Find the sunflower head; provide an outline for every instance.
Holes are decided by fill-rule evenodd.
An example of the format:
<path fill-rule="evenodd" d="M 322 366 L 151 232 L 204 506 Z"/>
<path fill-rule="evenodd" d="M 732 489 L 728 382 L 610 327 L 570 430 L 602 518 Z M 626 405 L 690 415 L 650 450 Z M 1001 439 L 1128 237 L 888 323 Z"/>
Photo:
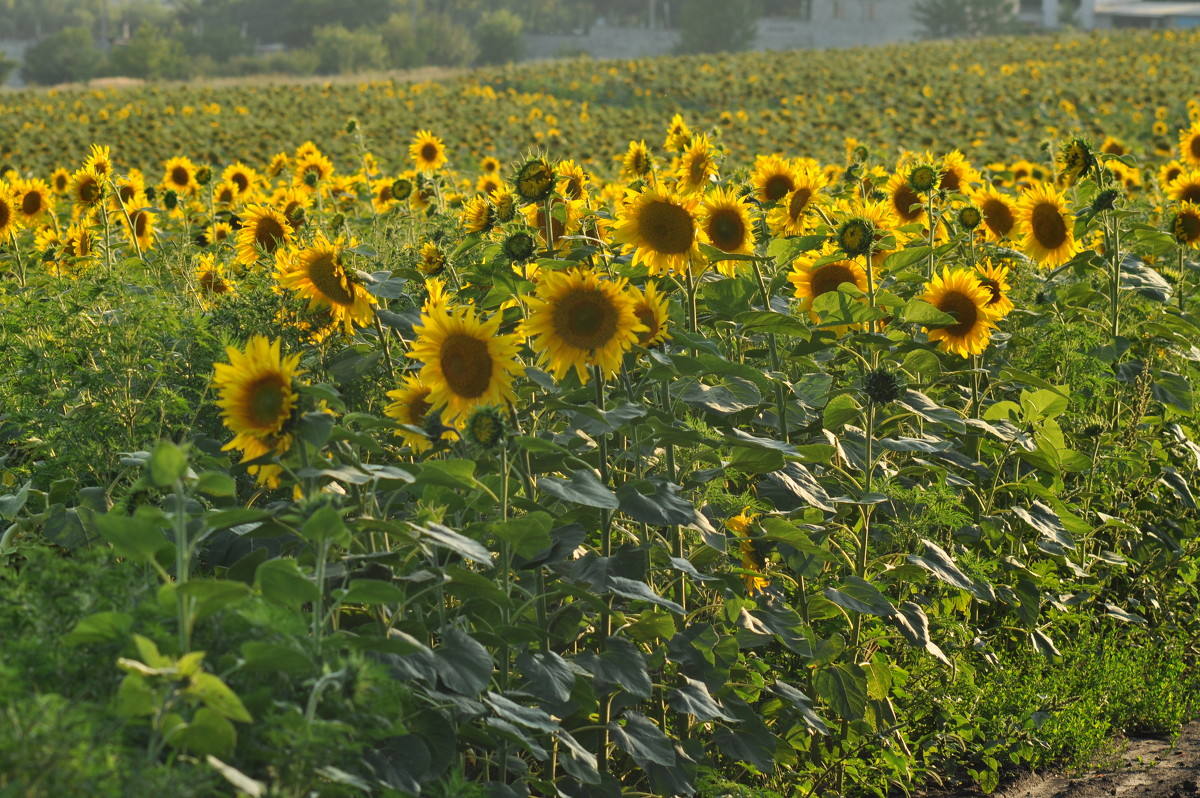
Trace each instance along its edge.
<path fill-rule="evenodd" d="M 501 448 L 507 436 L 506 420 L 500 409 L 489 405 L 477 407 L 467 419 L 464 428 L 464 437 L 472 445 L 483 450 L 495 450 Z"/>
<path fill-rule="evenodd" d="M 983 221 L 983 216 L 980 210 L 973 205 L 968 204 L 964 206 L 958 211 L 957 220 L 959 225 L 963 230 L 972 231 L 978 228 Z"/>
<path fill-rule="evenodd" d="M 1039 184 L 1024 192 L 1019 205 L 1019 218 L 1024 239 L 1022 243 L 1024 251 L 1043 268 L 1055 268 L 1065 263 L 1081 249 L 1073 234 L 1074 219 L 1068 210 L 1061 194 L 1048 184 Z"/>
<path fill-rule="evenodd" d="M 523 263 L 534 257 L 536 238 L 527 230 L 522 229 L 512 232 L 503 240 L 501 247 L 503 254 L 510 262 L 518 264 Z"/>
<path fill-rule="evenodd" d="M 295 290 L 299 296 L 309 300 L 309 311 L 328 308 L 334 325 L 341 325 L 347 334 L 352 333 L 355 326 L 362 327 L 371 323 L 374 317 L 371 306 L 376 301 L 364 288 L 353 281 L 342 262 L 347 245 L 344 239 L 329 240 L 323 232 L 318 232 L 309 246 L 296 250 L 290 250 L 282 256 L 278 278 L 281 286 Z M 356 242 L 350 241 L 348 246 L 352 249 Z"/>
<path fill-rule="evenodd" d="M 401 177 L 391 183 L 390 190 L 392 198 L 400 202 L 406 201 L 413 192 L 414 187 L 412 181 L 406 178 Z"/>
<path fill-rule="evenodd" d="M 658 292 L 656 285 L 652 282 L 648 282 L 643 292 L 633 288 L 629 289 L 633 300 L 634 312 L 637 318 L 646 329 L 638 333 L 638 346 L 650 348 L 672 338 L 667 329 L 669 316 L 666 296 Z"/>
<path fill-rule="evenodd" d="M 613 233 L 614 241 L 623 245 L 627 252 L 632 251 L 635 264 L 645 264 L 653 275 L 673 272 L 682 274 L 689 269 L 703 268 L 704 262 L 698 244 L 707 240 L 707 236 L 699 225 L 695 214 L 696 198 L 684 199 L 659 186 L 647 186 L 621 209 Z"/>
<path fill-rule="evenodd" d="M 16 229 L 18 224 L 19 214 L 15 197 L 8 187 L 0 182 L 0 241 L 7 240 Z"/>
<path fill-rule="evenodd" d="M 1007 281 L 1009 269 L 1005 266 L 985 261 L 977 266 L 976 275 L 980 283 L 988 291 L 988 297 L 982 309 L 994 319 L 998 320 L 1004 317 L 1013 310 L 1014 305 L 1008 295 L 1011 287 Z"/>
<path fill-rule="evenodd" d="M 1093 214 L 1114 209 L 1118 200 L 1122 194 L 1121 190 L 1117 188 L 1109 188 L 1101 191 L 1097 194 L 1090 206 L 1090 210 Z"/>
<path fill-rule="evenodd" d="M 869 253 L 875 241 L 875 227 L 871 220 L 864 217 L 853 217 L 844 221 L 839 227 L 836 237 L 837 245 L 848 257 L 858 257 Z"/>
<path fill-rule="evenodd" d="M 80 169 L 72 176 L 71 192 L 74 204 L 83 211 L 90 211 L 99 207 L 104 196 L 105 183 L 102 175 L 88 169 Z"/>
<path fill-rule="evenodd" d="M 550 195 L 554 188 L 555 178 L 554 169 L 545 157 L 538 155 L 526 159 L 518 168 L 514 177 L 514 184 L 517 195 L 526 203 L 540 202 Z"/>
<path fill-rule="evenodd" d="M 418 170 L 425 173 L 433 173 L 440 169 L 447 161 L 444 142 L 428 130 L 423 130 L 418 132 L 409 146 L 409 154 Z"/>
<path fill-rule="evenodd" d="M 1180 156 L 1185 163 L 1194 168 L 1200 168 L 1200 119 L 1197 119 L 1188 129 L 1180 130 L 1179 141 Z"/>
<path fill-rule="evenodd" d="M 1061 168 L 1061 174 L 1068 185 L 1073 185 L 1091 173 L 1096 167 L 1096 159 L 1089 142 L 1079 137 L 1070 140 L 1063 145 L 1059 154 L 1059 161 Z"/>
<path fill-rule="evenodd" d="M 427 276 L 437 275 L 446 268 L 447 260 L 446 255 L 434 241 L 428 241 L 422 244 L 417 269 Z"/>
<path fill-rule="evenodd" d="M 955 319 L 953 324 L 927 330 L 931 342 L 936 341 L 942 350 L 958 354 L 963 358 L 981 353 L 990 341 L 990 332 L 995 326 L 991 315 L 984 309 L 991 295 L 974 274 L 964 269 L 944 269 L 942 275 L 935 275 L 921 298 L 933 305 L 939 310 Z"/>
<path fill-rule="evenodd" d="M 900 375 L 893 371 L 881 367 L 867 372 L 862 379 L 862 390 L 869 402 L 879 405 L 887 404 L 899 400 L 904 394 L 904 383 Z"/>
<path fill-rule="evenodd" d="M 918 194 L 925 194 L 934 190 L 938 185 L 940 177 L 937 167 L 933 164 L 928 162 L 919 162 L 909 170 L 907 178 L 908 186 Z"/>
<path fill-rule="evenodd" d="M 652 157 L 644 140 L 631 141 L 622 159 L 622 178 L 628 180 L 643 179 L 653 171 L 654 166 Z"/>
<path fill-rule="evenodd" d="M 1179 207 L 1171 219 L 1169 228 L 1176 241 L 1182 246 L 1194 248 L 1200 247 L 1200 205 L 1184 201 Z"/>

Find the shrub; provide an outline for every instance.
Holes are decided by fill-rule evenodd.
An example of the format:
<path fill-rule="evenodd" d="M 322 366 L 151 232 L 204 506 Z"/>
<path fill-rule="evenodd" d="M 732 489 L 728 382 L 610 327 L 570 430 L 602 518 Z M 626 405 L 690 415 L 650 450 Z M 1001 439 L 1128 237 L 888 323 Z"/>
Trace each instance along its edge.
<path fill-rule="evenodd" d="M 27 82 L 45 85 L 88 80 L 95 76 L 103 61 L 103 55 L 94 45 L 91 33 L 83 27 L 70 27 L 41 40 L 26 51 L 22 73 Z"/>
<path fill-rule="evenodd" d="M 501 64 L 519 60 L 523 52 L 522 19 L 510 11 L 504 9 L 490 12 L 481 19 L 474 31 L 474 38 L 479 50 L 475 63 L 484 64 Z"/>

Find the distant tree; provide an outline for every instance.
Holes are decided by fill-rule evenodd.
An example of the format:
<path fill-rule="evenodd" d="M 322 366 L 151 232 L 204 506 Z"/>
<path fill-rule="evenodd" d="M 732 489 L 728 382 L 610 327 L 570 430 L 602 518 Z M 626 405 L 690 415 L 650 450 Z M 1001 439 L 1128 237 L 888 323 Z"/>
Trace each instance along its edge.
<path fill-rule="evenodd" d="M 756 21 L 761 13 L 755 0 L 687 0 L 678 13 L 681 38 L 678 51 L 682 53 L 703 53 L 744 50 L 752 45 L 756 36 Z"/>
<path fill-rule="evenodd" d="M 185 79 L 191 76 L 190 63 L 183 44 L 176 39 L 166 36 L 156 27 L 150 24 L 141 24 L 128 44 L 116 47 L 109 53 L 107 71 L 114 75 L 137 77 L 149 80 L 170 79 Z"/>
<path fill-rule="evenodd" d="M 422 45 L 423 55 L 421 63 L 436 66 L 456 67 L 469 65 L 475 60 L 478 51 L 468 29 L 447 16 L 438 14 L 420 19 L 418 23 L 418 36 Z"/>
<path fill-rule="evenodd" d="M 387 59 L 387 49 L 380 33 L 364 29 L 351 31 L 340 25 L 329 25 L 316 28 L 313 33 L 312 49 L 316 56 L 318 74 L 346 74 L 383 68 Z"/>
<path fill-rule="evenodd" d="M 921 26 L 923 35 L 927 38 L 971 37 L 1012 33 L 1017 26 L 1011 0 L 916 0 L 911 9 L 912 18 Z"/>
<path fill-rule="evenodd" d="M 387 66 L 394 69 L 409 69 L 422 65 L 424 54 L 417 32 L 417 24 L 409 13 L 398 13 L 392 15 L 379 29 L 387 54 Z"/>
<path fill-rule="evenodd" d="M 9 77 L 14 70 L 19 66 L 19 62 L 13 61 L 0 53 L 0 86 L 4 86 L 7 82 Z"/>
<path fill-rule="evenodd" d="M 510 11 L 503 9 L 489 12 L 483 16 L 473 31 L 473 37 L 479 51 L 475 62 L 481 64 L 501 64 L 520 60 L 523 53 L 522 19 Z"/>
<path fill-rule="evenodd" d="M 89 80 L 96 75 L 103 61 L 103 55 L 94 45 L 92 34 L 88 29 L 80 27 L 68 27 L 41 40 L 26 50 L 21 74 L 27 82 L 45 85 Z"/>

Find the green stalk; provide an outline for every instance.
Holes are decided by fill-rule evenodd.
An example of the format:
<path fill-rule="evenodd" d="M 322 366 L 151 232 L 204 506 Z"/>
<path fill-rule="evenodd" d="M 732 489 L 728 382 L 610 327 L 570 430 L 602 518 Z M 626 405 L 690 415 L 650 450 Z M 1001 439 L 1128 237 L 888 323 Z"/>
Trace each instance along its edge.
<path fill-rule="evenodd" d="M 176 558 L 175 579 L 175 590 L 180 649 L 181 654 L 189 652 L 191 647 L 192 621 L 192 600 L 180 592 L 189 579 L 190 549 L 187 537 L 187 520 L 185 512 L 184 493 L 182 481 L 176 478 L 175 485 L 175 515 L 174 522 Z"/>
<path fill-rule="evenodd" d="M 787 419 L 786 396 L 781 373 L 781 362 L 778 352 L 777 342 L 775 334 L 768 332 L 767 338 L 772 369 L 775 376 L 772 381 L 775 388 L 780 441 L 788 442 L 788 428 Z M 757 259 L 751 261 L 754 275 L 758 284 L 762 296 L 764 310 L 770 311 L 770 296 Z"/>

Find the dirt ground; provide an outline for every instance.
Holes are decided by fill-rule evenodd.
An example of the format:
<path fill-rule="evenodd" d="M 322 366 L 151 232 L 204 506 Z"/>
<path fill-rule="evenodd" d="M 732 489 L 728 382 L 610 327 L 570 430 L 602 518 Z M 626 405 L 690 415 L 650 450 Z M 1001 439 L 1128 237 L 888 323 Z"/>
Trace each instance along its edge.
<path fill-rule="evenodd" d="M 1107 798 L 1111 796 L 1127 796 L 1131 798 L 1187 798 L 1200 795 L 1200 720 L 1187 725 L 1174 743 L 1168 738 L 1131 738 L 1115 741 L 1115 748 L 1091 769 L 1082 772 L 1028 774 L 1002 786 L 994 794 L 995 798 Z M 928 798 L 979 798 L 979 791 L 931 791 Z"/>

